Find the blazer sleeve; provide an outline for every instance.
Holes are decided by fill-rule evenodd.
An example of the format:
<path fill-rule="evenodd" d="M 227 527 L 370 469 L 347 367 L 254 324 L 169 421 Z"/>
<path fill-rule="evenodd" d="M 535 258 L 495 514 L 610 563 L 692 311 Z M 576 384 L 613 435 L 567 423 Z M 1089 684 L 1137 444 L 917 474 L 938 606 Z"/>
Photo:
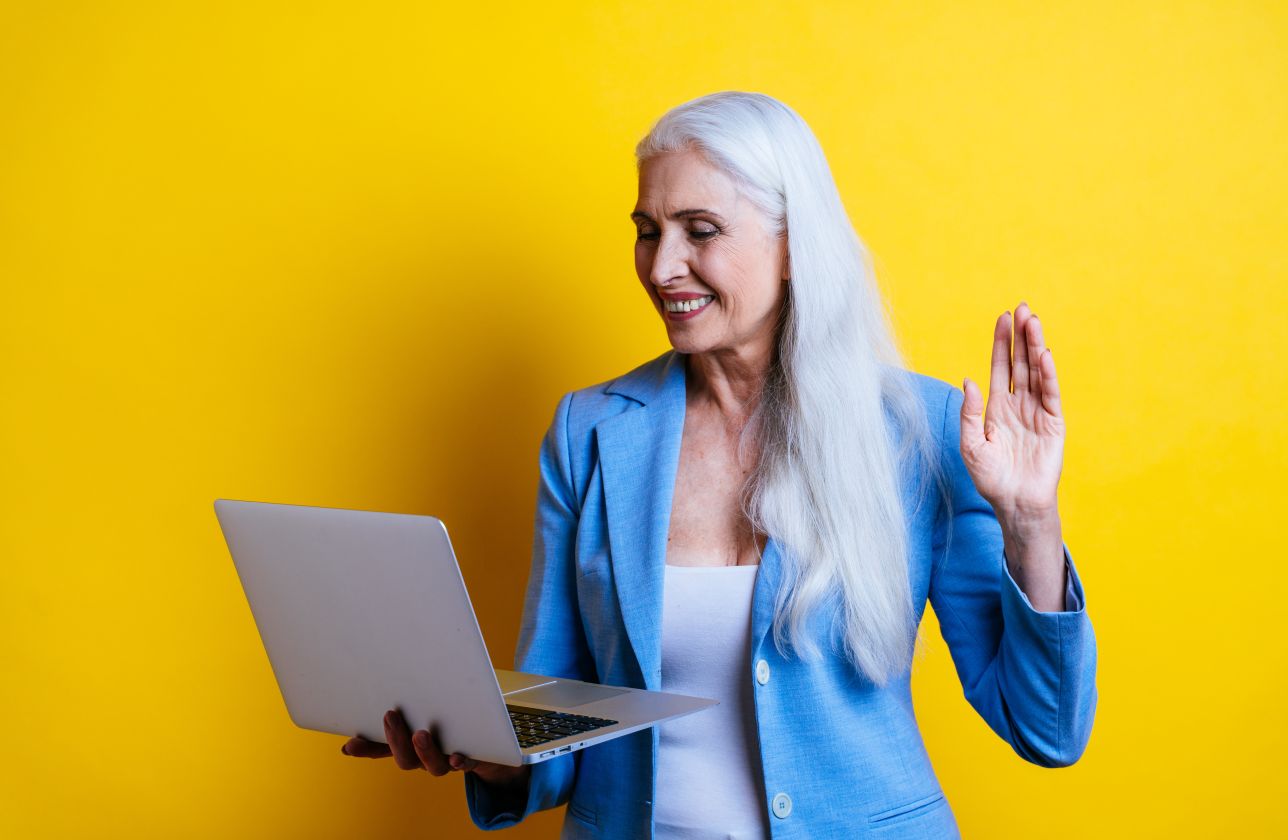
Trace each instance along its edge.
<path fill-rule="evenodd" d="M 583 632 L 575 585 L 575 542 L 580 506 L 574 490 L 568 429 L 573 393 L 563 396 L 540 448 L 539 476 L 532 560 L 528 579 L 515 660 L 515 671 L 596 682 L 595 666 Z M 570 796 L 581 754 L 575 752 L 532 765 L 526 797 L 507 798 L 469 772 L 464 775 L 468 809 L 476 827 L 487 830 L 505 828 L 516 824 L 533 812 L 565 805 Z"/>
<path fill-rule="evenodd" d="M 1028 762 L 1047 767 L 1071 766 L 1083 753 L 1089 739 L 1098 697 L 1096 685 L 1096 644 L 1082 586 L 1066 544 L 1064 555 L 1069 583 L 1064 612 L 1037 611 L 1010 574 L 1006 563 L 1001 527 L 990 504 L 977 492 L 960 453 L 960 412 L 965 394 L 952 386 L 945 402 L 942 420 L 943 462 L 950 487 L 951 505 L 941 511 L 936 528 L 929 596 L 967 699 L 988 725 Z"/>

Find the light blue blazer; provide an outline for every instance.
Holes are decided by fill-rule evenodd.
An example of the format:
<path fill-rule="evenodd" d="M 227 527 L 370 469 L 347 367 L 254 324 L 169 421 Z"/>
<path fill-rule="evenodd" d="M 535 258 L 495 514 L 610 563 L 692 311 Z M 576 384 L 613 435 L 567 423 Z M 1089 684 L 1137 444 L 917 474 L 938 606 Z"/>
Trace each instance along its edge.
<path fill-rule="evenodd" d="M 685 411 L 685 356 L 670 351 L 619 378 L 563 396 L 541 447 L 534 552 L 514 667 L 521 671 L 657 690 L 661 688 L 661 628 L 665 549 Z M 1077 573 L 1065 546 L 1069 588 L 1065 612 L 1037 612 L 1006 570 L 1001 529 L 990 504 L 978 494 L 959 454 L 961 390 L 936 379 L 905 371 L 923 398 L 951 482 L 953 534 L 944 552 L 944 504 L 915 504 L 922 476 L 902 476 L 905 509 L 909 516 L 912 595 L 919 620 L 929 597 L 968 700 L 993 730 L 1029 762 L 1049 767 L 1067 766 L 1080 758 L 1089 738 L 1097 700 L 1095 641 Z M 779 548 L 770 536 L 755 583 L 752 613 L 752 652 L 744 667 L 754 689 L 766 808 L 774 838 L 943 838 L 959 836 L 954 818 L 933 769 L 914 718 L 909 672 L 878 689 L 836 652 L 812 663 L 779 655 L 771 634 L 773 595 L 781 577 Z M 480 829 L 508 828 L 536 811 L 566 804 L 564 838 L 651 838 L 658 732 L 654 727 L 533 766 L 526 802 L 505 802 L 471 774 L 464 775 L 469 812 Z M 754 678 L 759 661 L 768 663 L 770 678 L 762 684 Z"/>

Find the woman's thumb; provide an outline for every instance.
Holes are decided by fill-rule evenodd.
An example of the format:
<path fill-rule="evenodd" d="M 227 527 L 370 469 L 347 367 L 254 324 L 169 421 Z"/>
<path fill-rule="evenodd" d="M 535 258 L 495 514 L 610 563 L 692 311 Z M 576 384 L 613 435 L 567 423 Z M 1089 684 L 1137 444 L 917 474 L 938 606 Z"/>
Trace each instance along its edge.
<path fill-rule="evenodd" d="M 973 381 L 966 377 L 963 381 L 963 400 L 960 413 L 961 429 L 961 440 L 964 448 L 971 449 L 981 443 L 984 436 L 982 417 L 983 405 L 982 393 Z"/>

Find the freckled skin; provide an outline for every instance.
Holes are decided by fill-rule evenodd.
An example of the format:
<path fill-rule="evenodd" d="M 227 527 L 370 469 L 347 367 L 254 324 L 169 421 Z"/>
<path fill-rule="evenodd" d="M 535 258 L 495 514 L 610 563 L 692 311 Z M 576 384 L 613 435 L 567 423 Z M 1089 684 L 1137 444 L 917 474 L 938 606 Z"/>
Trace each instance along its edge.
<path fill-rule="evenodd" d="M 640 236 L 634 252 L 637 275 L 666 326 L 673 348 L 689 356 L 687 404 L 665 562 L 683 566 L 716 566 L 758 563 L 766 538 L 755 533 L 741 509 L 741 495 L 759 452 L 754 444 L 740 463 L 737 452 L 738 436 L 746 422 L 771 359 L 776 337 L 775 328 L 786 292 L 786 240 L 772 235 L 770 220 L 738 190 L 736 183 L 694 150 L 661 155 L 641 167 L 636 222 Z M 700 316 L 683 322 L 667 319 L 658 290 L 716 295 Z M 715 212 L 674 219 L 672 214 L 695 207 Z"/>

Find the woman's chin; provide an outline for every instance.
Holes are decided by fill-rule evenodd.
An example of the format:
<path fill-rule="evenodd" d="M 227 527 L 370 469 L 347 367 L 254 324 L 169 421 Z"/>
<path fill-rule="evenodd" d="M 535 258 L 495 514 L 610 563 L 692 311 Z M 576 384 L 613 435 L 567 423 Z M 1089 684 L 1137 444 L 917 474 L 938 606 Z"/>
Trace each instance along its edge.
<path fill-rule="evenodd" d="M 672 347 L 676 352 L 688 355 L 704 352 L 710 348 L 710 342 L 701 340 L 698 336 L 690 335 L 684 330 L 668 329 L 668 338 Z"/>

